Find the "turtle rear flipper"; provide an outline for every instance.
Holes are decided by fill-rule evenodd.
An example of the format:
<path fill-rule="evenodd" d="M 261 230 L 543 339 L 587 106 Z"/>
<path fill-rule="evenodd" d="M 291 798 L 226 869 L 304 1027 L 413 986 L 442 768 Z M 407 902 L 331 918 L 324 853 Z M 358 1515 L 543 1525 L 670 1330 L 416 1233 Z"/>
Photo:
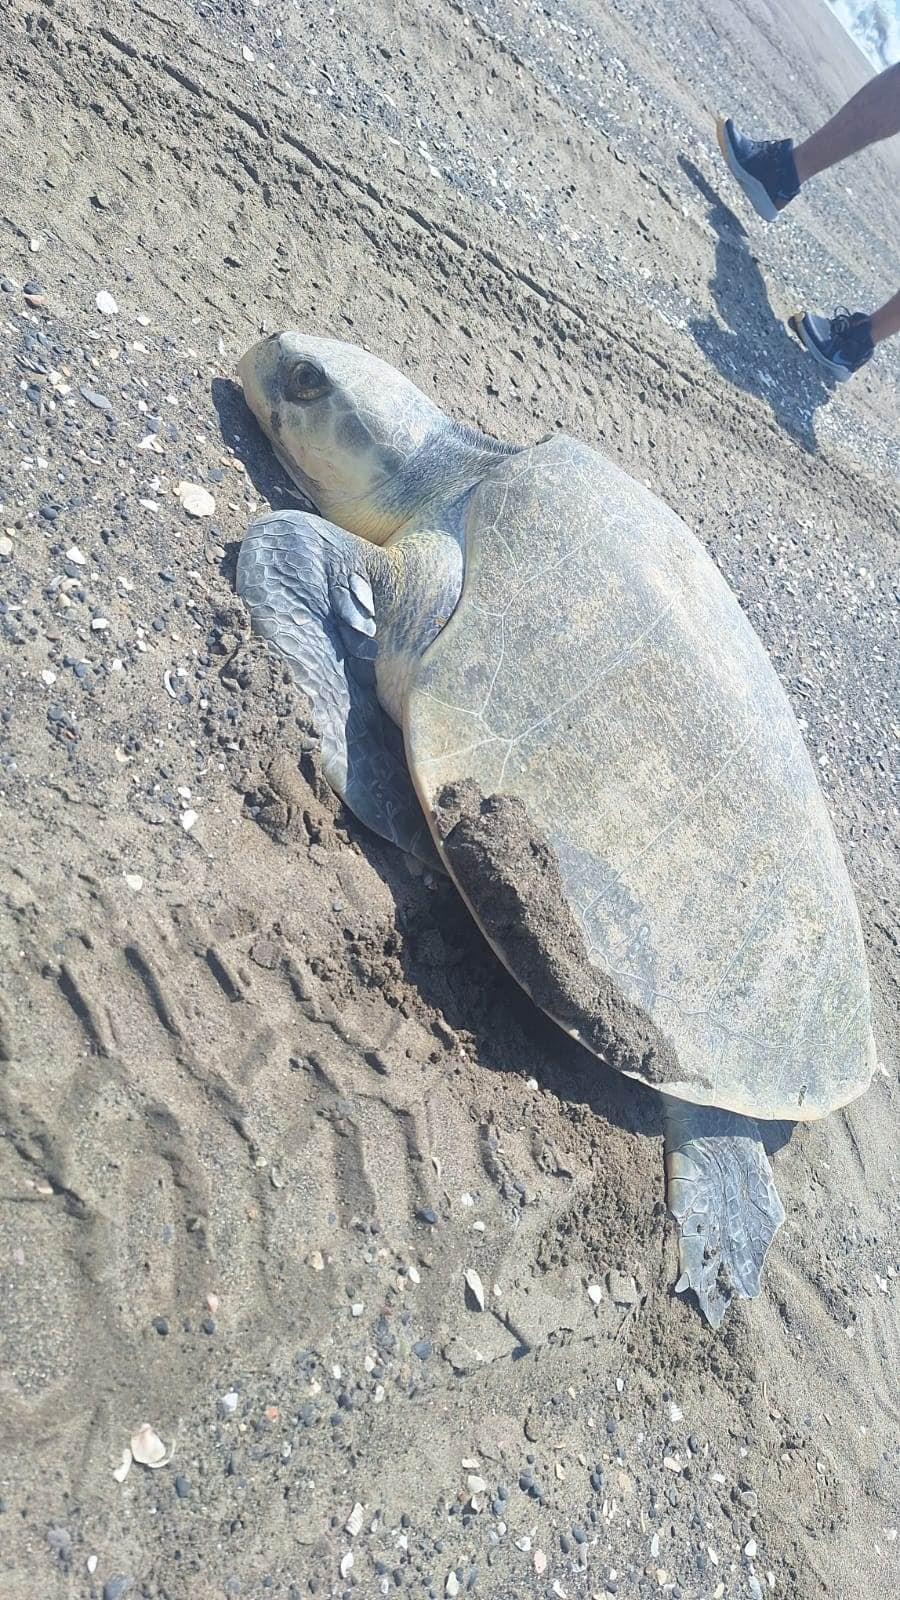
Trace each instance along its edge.
<path fill-rule="evenodd" d="M 666 1127 L 666 1161 L 669 1209 L 678 1224 L 680 1274 L 675 1291 L 693 1290 L 703 1313 L 713 1327 L 719 1327 L 733 1298 L 753 1298 L 759 1293 L 763 1264 L 771 1241 L 786 1217 L 756 1121 L 724 1110 L 694 1105 L 663 1095 Z"/>
<path fill-rule="evenodd" d="M 377 548 L 311 514 L 283 510 L 252 523 L 240 548 L 236 589 L 250 611 L 253 630 L 285 658 L 296 684 L 311 702 L 314 724 L 321 740 L 322 764 L 327 781 L 364 825 L 433 868 L 440 865 L 402 754 L 402 739 L 381 708 L 376 694 L 374 664 L 378 646 L 374 603 L 367 563 L 384 558 Z"/>

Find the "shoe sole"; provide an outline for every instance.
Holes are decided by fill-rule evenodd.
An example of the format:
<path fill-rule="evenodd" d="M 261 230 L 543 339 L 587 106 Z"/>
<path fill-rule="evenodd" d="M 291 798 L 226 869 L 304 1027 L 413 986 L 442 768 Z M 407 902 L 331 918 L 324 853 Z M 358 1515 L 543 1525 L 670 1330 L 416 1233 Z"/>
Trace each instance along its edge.
<path fill-rule="evenodd" d="M 844 366 L 834 363 L 824 355 L 819 348 L 809 337 L 804 326 L 805 312 L 797 311 L 788 318 L 788 324 L 804 348 L 820 366 L 824 368 L 837 382 L 847 382 L 854 373 Z"/>
<path fill-rule="evenodd" d="M 727 119 L 720 117 L 716 123 L 717 140 L 724 159 L 731 173 L 741 188 L 749 202 L 760 217 L 769 222 L 776 220 L 779 213 L 761 182 L 748 173 L 739 162 L 730 140 L 726 125 Z"/>

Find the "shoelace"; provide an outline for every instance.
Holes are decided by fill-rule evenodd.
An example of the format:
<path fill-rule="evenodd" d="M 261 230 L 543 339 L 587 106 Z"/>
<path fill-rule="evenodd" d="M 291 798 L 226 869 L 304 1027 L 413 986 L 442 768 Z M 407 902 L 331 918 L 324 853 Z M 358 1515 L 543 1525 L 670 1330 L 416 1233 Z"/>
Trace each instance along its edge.
<path fill-rule="evenodd" d="M 839 338 L 847 337 L 862 348 L 871 346 L 871 317 L 862 312 L 851 313 L 844 307 L 839 307 L 835 311 L 831 324 L 832 336 Z"/>
<path fill-rule="evenodd" d="M 841 337 L 854 330 L 853 317 L 858 313 L 850 313 L 846 307 L 837 307 L 831 320 L 831 330 L 833 335 Z"/>

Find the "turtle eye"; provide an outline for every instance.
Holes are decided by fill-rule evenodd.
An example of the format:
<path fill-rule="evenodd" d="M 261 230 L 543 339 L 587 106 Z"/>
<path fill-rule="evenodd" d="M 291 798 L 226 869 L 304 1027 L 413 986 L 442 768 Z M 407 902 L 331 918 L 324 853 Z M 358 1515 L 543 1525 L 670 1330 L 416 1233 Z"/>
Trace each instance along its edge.
<path fill-rule="evenodd" d="M 292 366 L 285 379 L 283 390 L 284 397 L 288 402 L 301 403 L 317 399 L 328 393 L 332 386 L 331 382 L 323 368 L 318 363 L 302 358 Z"/>

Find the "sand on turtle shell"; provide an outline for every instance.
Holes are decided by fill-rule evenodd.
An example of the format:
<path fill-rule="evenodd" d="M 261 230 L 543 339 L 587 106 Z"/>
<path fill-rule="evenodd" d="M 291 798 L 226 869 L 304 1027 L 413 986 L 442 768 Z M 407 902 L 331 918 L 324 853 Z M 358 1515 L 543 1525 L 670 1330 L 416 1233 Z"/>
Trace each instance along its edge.
<path fill-rule="evenodd" d="M 630 1001 L 612 979 L 590 961 L 585 940 L 572 909 L 557 856 L 545 834 L 533 825 L 523 800 L 505 795 L 484 796 L 473 779 L 445 785 L 435 799 L 435 816 L 442 847 L 457 882 L 488 939 L 537 1005 L 617 1070 L 657 1087 L 684 1076 L 673 1045 L 642 1008 Z"/>

